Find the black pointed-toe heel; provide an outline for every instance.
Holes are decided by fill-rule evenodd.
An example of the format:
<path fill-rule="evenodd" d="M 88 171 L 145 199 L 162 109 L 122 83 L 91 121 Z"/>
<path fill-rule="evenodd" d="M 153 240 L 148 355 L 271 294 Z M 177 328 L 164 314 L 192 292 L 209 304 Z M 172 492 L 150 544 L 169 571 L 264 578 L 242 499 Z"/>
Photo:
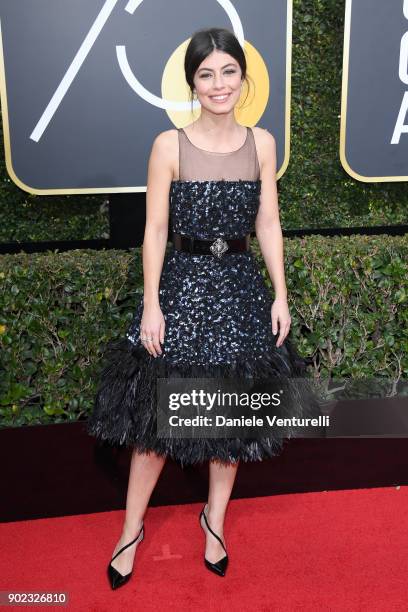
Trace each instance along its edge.
<path fill-rule="evenodd" d="M 228 564 L 228 556 L 227 554 L 219 560 L 217 562 L 213 563 L 209 561 L 204 557 L 204 563 L 207 568 L 211 571 L 220 576 L 225 576 Z M 203 516 L 208 529 L 221 544 L 226 554 L 227 553 L 226 549 L 221 539 L 211 528 L 208 523 L 207 518 L 204 511 L 206 504 L 201 511 L 199 517 L 200 526 L 202 527 L 201 520 L 201 516 Z"/>
<path fill-rule="evenodd" d="M 130 542 L 122 547 L 112 558 L 109 564 L 107 569 L 109 581 L 112 589 L 115 589 L 127 583 L 132 576 L 133 570 L 127 574 L 123 575 L 115 568 L 111 564 L 114 559 L 118 556 L 127 548 L 136 542 L 142 533 L 142 537 L 140 541 L 142 541 L 144 537 L 144 523 L 142 526 L 137 536 Z"/>

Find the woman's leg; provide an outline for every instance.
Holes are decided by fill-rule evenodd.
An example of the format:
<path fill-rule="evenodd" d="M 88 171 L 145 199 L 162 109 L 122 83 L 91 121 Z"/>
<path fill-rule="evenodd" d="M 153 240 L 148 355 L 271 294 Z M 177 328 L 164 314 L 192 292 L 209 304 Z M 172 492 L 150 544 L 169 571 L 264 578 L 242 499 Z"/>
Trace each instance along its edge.
<path fill-rule="evenodd" d="M 153 452 L 147 454 L 141 454 L 133 451 L 132 456 L 128 484 L 125 519 L 121 536 L 112 554 L 112 558 L 120 548 L 135 538 L 140 530 L 150 497 L 156 484 L 166 460 L 166 458 L 160 456 Z M 135 552 L 140 540 L 137 540 L 134 544 L 123 551 L 112 563 L 113 567 L 119 571 L 122 575 L 129 573 L 132 569 Z"/>
<path fill-rule="evenodd" d="M 226 465 L 216 461 L 209 461 L 209 493 L 206 514 L 209 525 L 214 532 L 219 536 L 226 546 L 223 534 L 224 521 L 227 508 L 238 468 L 239 462 Z M 209 562 L 214 563 L 225 556 L 225 552 L 221 545 L 215 537 L 208 530 L 203 519 L 200 520 L 206 532 L 206 543 L 205 556 Z"/>

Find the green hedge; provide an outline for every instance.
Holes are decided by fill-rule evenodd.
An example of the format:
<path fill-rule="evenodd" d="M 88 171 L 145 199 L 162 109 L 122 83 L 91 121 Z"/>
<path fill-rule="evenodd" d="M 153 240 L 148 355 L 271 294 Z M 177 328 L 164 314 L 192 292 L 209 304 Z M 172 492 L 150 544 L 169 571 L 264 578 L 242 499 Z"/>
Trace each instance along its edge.
<path fill-rule="evenodd" d="M 132 318 L 136 303 L 141 299 L 143 285 L 140 248 L 129 251 L 103 251 L 81 250 L 60 253 L 0 255 L 0 347 L 1 351 L 0 414 L 2 426 L 72 421 L 87 415 L 91 409 L 104 344 L 109 340 L 123 335 Z M 317 236 L 298 239 L 285 239 L 285 267 L 292 324 L 290 335 L 303 356 L 313 358 L 310 374 L 314 377 L 383 377 L 396 380 L 408 374 L 407 256 L 408 234 L 401 237 L 378 236 L 326 237 Z M 253 247 L 266 280 L 270 282 L 255 239 Z"/>
<path fill-rule="evenodd" d="M 408 186 L 406 182 L 365 183 L 355 180 L 344 171 L 339 161 L 339 135 L 345 0 L 293 0 L 292 88 L 291 121 L 291 156 L 289 166 L 279 183 L 282 226 L 286 229 L 310 227 L 340 227 L 407 224 Z M 107 237 L 109 227 L 104 195 L 86 196 L 37 196 L 26 193 L 12 183 L 5 170 L 4 160 L 0 158 L 0 242 L 48 240 L 50 236 L 56 239 L 82 239 Z M 274 126 L 264 125 L 261 118 L 259 124 L 273 132 Z"/>

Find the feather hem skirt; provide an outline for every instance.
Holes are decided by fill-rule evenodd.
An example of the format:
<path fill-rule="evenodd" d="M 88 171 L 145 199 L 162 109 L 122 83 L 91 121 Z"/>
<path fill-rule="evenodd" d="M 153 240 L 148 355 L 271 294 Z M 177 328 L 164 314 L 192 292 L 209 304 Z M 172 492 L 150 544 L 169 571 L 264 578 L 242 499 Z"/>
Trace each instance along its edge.
<path fill-rule="evenodd" d="M 184 466 L 212 460 L 225 464 L 263 460 L 281 454 L 285 441 L 297 436 L 296 431 L 290 424 L 278 434 L 272 430 L 268 437 L 246 438 L 165 438 L 157 437 L 157 378 L 237 378 L 266 379 L 279 376 L 289 391 L 290 402 L 285 405 L 286 417 L 317 418 L 321 413 L 320 403 L 305 375 L 308 359 L 302 358 L 287 337 L 282 347 L 275 347 L 260 358 L 237 358 L 231 363 L 211 364 L 171 363 L 162 356 L 153 358 L 143 346 L 135 344 L 126 336 L 108 343 L 103 356 L 105 361 L 100 377 L 93 410 L 86 424 L 86 433 L 111 446 L 132 448 L 141 453 L 155 452 L 158 456 L 169 457 Z"/>

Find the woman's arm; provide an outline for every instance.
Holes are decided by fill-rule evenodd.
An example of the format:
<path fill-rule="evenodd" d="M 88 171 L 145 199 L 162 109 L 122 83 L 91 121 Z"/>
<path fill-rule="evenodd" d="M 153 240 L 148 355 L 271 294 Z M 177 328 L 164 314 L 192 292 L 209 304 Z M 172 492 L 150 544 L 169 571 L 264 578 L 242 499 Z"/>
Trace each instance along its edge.
<path fill-rule="evenodd" d="M 283 237 L 280 223 L 276 174 L 277 163 L 276 158 L 276 144 L 273 135 L 266 130 L 259 128 L 257 132 L 258 155 L 260 164 L 260 176 L 262 184 L 259 208 L 255 223 L 255 229 L 261 252 L 275 291 L 275 299 L 272 309 L 272 330 L 275 335 L 278 330 L 278 321 L 280 334 L 277 343 L 280 347 L 289 331 L 291 321 L 287 303 L 287 291 L 285 279 L 283 243 Z"/>
<path fill-rule="evenodd" d="M 169 191 L 172 178 L 171 149 L 167 132 L 162 132 L 154 140 L 148 164 L 146 199 L 146 222 L 142 249 L 144 282 L 144 305 L 158 304 L 159 300 L 158 295 L 160 279 L 168 235 L 169 201 Z"/>
<path fill-rule="evenodd" d="M 146 199 L 146 221 L 142 251 L 144 286 L 143 304 L 144 308 L 141 324 L 141 336 L 153 338 L 152 342 L 142 341 L 146 349 L 155 357 L 161 352 L 160 342 L 164 342 L 164 318 L 160 308 L 159 299 L 159 287 L 168 235 L 169 209 L 169 196 L 170 184 L 173 177 L 174 153 L 174 130 L 168 130 L 159 134 L 154 140 L 148 164 Z"/>

